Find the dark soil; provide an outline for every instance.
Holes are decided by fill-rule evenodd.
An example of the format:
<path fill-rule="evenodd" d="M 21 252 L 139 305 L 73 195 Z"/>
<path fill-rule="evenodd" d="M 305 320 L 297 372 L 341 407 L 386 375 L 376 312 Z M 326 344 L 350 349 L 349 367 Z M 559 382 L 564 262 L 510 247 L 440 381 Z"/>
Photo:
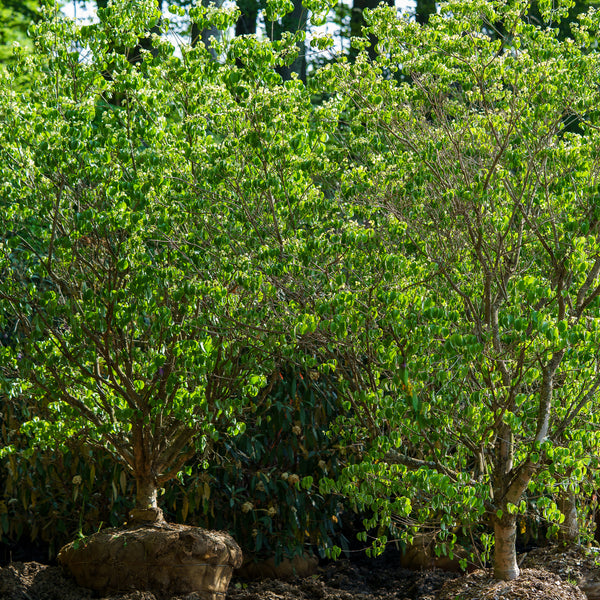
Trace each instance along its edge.
<path fill-rule="evenodd" d="M 226 600 L 396 600 L 436 600 L 440 588 L 447 581 L 459 575 L 439 570 L 418 572 L 397 567 L 396 555 L 390 557 L 382 557 L 378 559 L 353 561 L 340 560 L 320 568 L 317 574 L 310 577 L 288 581 L 267 580 L 255 582 L 232 581 Z"/>
<path fill-rule="evenodd" d="M 540 553 L 535 561 L 528 555 L 527 560 L 531 567 L 522 569 L 522 577 L 512 582 L 500 582 L 493 579 L 488 571 L 478 571 L 465 576 L 439 570 L 415 571 L 399 568 L 397 554 L 388 554 L 373 560 L 362 558 L 352 561 L 342 560 L 320 566 L 316 575 L 286 581 L 267 579 L 260 581 L 245 581 L 233 578 L 226 600 L 457 600 L 585 600 L 586 596 L 574 583 L 578 578 L 589 579 L 591 570 L 597 571 L 594 561 L 584 559 L 584 549 L 567 551 L 555 548 Z M 90 600 L 98 598 L 91 592 L 79 587 L 57 567 L 31 563 L 14 563 L 0 570 L 0 600 Z M 136 591 L 104 598 L 100 600 L 161 600 L 149 592 Z M 198 600 L 196 594 L 176 597 L 171 600 Z M 546 562 L 553 571 L 540 569 Z M 564 579 L 558 573 L 558 564 Z"/>
<path fill-rule="evenodd" d="M 357 561 L 342 560 L 320 567 L 315 575 L 286 581 L 271 579 L 259 581 L 245 581 L 234 578 L 230 585 L 226 600 L 436 600 L 438 591 L 443 583 L 457 576 L 457 574 L 440 571 L 417 572 L 395 567 L 393 559 L 383 557 L 370 561 L 365 559 Z M 71 578 L 65 575 L 60 567 L 43 565 L 35 562 L 25 563 L 14 563 L 0 570 L 0 600 L 89 600 L 97 598 L 93 593 L 77 586 Z M 102 598 L 102 600 L 161 600 L 148 592 L 137 591 Z M 195 593 L 187 596 L 175 597 L 171 600 L 195 600 Z"/>

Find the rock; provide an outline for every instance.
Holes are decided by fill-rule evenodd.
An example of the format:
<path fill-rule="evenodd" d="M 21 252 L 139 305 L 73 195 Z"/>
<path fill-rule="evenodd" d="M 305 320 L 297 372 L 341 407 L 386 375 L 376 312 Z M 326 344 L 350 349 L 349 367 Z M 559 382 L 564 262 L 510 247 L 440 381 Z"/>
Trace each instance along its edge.
<path fill-rule="evenodd" d="M 579 587 L 585 594 L 588 600 L 600 600 L 600 580 L 597 579 L 599 578 L 593 579 L 590 577 L 589 579 L 585 579 L 577 582 Z"/>
<path fill-rule="evenodd" d="M 128 528 L 103 530 L 84 539 L 74 541 L 62 548 L 58 555 L 58 560 L 73 576 L 79 585 L 103 593 L 135 590 L 146 590 L 161 596 L 196 593 L 200 600 L 224 600 L 233 570 L 242 565 L 242 552 L 238 545 L 228 534 L 190 526 L 161 523 L 150 525 L 134 525 Z"/>
<path fill-rule="evenodd" d="M 235 575 L 244 579 L 264 579 L 269 578 L 286 580 L 296 577 L 307 577 L 316 573 L 318 565 L 318 559 L 314 556 L 304 554 L 300 556 L 295 556 L 291 559 L 285 558 L 278 563 L 276 562 L 274 557 L 265 560 L 257 561 L 250 559 L 243 564 L 242 567 L 236 570 Z"/>

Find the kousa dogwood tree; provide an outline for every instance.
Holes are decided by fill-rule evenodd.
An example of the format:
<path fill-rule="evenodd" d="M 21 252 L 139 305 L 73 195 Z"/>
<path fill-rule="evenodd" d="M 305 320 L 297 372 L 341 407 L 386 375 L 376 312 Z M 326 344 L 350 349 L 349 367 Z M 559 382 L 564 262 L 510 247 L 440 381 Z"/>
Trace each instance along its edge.
<path fill-rule="evenodd" d="M 342 62 L 322 70 L 321 79 L 346 109 L 337 133 L 337 152 L 347 151 L 347 167 L 339 188 L 340 203 L 358 205 L 369 212 L 373 230 L 390 241 L 386 287 L 373 294 L 373 327 L 354 336 L 370 367 L 357 370 L 349 389 L 356 418 L 340 425 L 354 448 L 362 444 L 364 461 L 349 467 L 340 482 L 324 481 L 325 488 L 337 488 L 374 514 L 367 527 L 382 525 L 406 537 L 426 523 L 435 521 L 442 541 L 452 540 L 457 527 L 483 522 L 492 524 L 495 538 L 493 562 L 496 577 L 509 580 L 519 575 L 515 545 L 519 515 L 536 505 L 542 516 L 558 523 L 563 518 L 554 501 L 577 493 L 586 472 L 597 465 L 598 417 L 600 318 L 600 92 L 596 84 L 600 62 L 595 46 L 599 15 L 591 11 L 574 29 L 574 40 L 560 41 L 553 29 L 542 29 L 528 20 L 529 2 L 446 2 L 425 26 L 398 15 L 394 9 L 381 8 L 369 14 L 370 30 L 378 38 L 377 57 L 372 63 L 362 54 L 353 66 Z M 547 6 L 547 20 L 561 18 L 567 3 Z"/>
<path fill-rule="evenodd" d="M 35 30 L 36 55 L 22 57 L 11 73 L 2 73 L 0 101 L 0 316 L 4 393 L 29 403 L 34 417 L 25 427 L 41 442 L 54 443 L 69 436 L 80 436 L 101 447 L 127 468 L 137 485 L 135 518 L 150 520 L 163 518 L 157 502 L 159 488 L 178 474 L 191 456 L 208 448 L 211 440 L 243 429 L 243 412 L 257 403 L 303 336 L 313 327 L 305 300 L 306 268 L 314 256 L 330 252 L 319 225 L 334 212 L 313 180 L 329 125 L 309 124 L 310 94 L 299 80 L 283 84 L 274 67 L 288 60 L 285 40 L 275 45 L 252 38 L 223 40 L 210 51 L 202 45 L 175 47 L 162 35 L 169 23 L 156 12 L 156 2 L 110 2 L 95 25 L 78 26 L 56 13 Z M 198 27 L 216 26 L 225 31 L 236 19 L 236 11 L 191 10 Z M 35 82 L 27 91 L 16 92 L 11 83 L 21 72 L 33 73 Z M 123 48 L 134 48 L 139 39 L 151 39 L 152 47 L 130 61 Z"/>

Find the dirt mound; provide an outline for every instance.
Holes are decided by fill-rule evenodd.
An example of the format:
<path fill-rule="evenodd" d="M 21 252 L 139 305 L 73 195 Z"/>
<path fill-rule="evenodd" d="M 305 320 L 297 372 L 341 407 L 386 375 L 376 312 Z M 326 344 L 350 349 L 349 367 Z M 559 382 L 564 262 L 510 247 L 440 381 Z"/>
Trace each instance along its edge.
<path fill-rule="evenodd" d="M 585 600 L 585 596 L 578 588 L 547 571 L 523 568 L 521 578 L 511 582 L 495 581 L 487 571 L 477 571 L 470 575 L 457 578 L 456 574 L 437 570 L 416 572 L 400 568 L 397 557 L 388 558 L 384 557 L 372 560 L 338 561 L 320 567 L 316 575 L 285 581 L 273 579 L 257 581 L 232 580 L 226 600 L 457 600 L 539 600 Z M 0 599 L 8 600 L 98 600 L 90 591 L 79 587 L 58 567 L 50 567 L 37 563 L 14 563 L 0 570 Z M 151 592 L 135 590 L 126 593 L 104 596 L 100 600 L 164 600 Z M 196 594 L 174 596 L 169 600 L 199 600 Z"/>
<path fill-rule="evenodd" d="M 253 582 L 234 577 L 227 594 L 227 600 L 457 600 L 549 600 L 585 600 L 585 596 L 577 587 L 564 581 L 587 580 L 598 571 L 594 555 L 581 548 L 563 549 L 552 547 L 532 551 L 524 558 L 521 578 L 511 582 L 497 581 L 486 571 L 479 571 L 463 577 L 439 570 L 427 571 L 411 571 L 400 567 L 400 554 L 391 552 L 375 559 L 357 556 L 352 561 L 341 560 L 320 566 L 315 576 L 284 581 L 269 579 Z M 49 567 L 36 562 L 26 563 L 14 563 L 0 570 L 0 600 L 121 600 L 161 600 L 165 598 L 146 591 L 133 590 L 126 593 L 107 596 L 101 598 L 80 587 L 58 567 Z M 198 594 L 173 596 L 169 600 L 198 600 Z M 527 568 L 534 563 L 537 569 Z M 559 570 L 558 575 L 548 571 Z"/>
<path fill-rule="evenodd" d="M 309 577 L 283 581 L 272 579 L 257 581 L 234 580 L 229 587 L 226 600 L 436 600 L 438 591 L 443 583 L 457 574 L 440 571 L 429 571 L 417 572 L 399 568 L 397 557 L 364 560 L 352 561 L 342 560 L 320 567 L 317 574 Z M 14 563 L 0 570 L 0 600 L 107 600 L 160 600 L 164 598 L 147 591 L 136 590 L 102 597 L 80 587 L 58 567 L 51 567 L 37 563 Z M 173 596 L 169 600 L 198 600 L 199 596 L 195 594 Z"/>
<path fill-rule="evenodd" d="M 578 586 L 586 595 L 589 600 L 600 600 L 600 548 L 591 549 L 575 545 L 567 547 L 556 545 L 534 549 L 525 555 L 522 562 L 523 567 L 536 568 L 543 568 L 558 575 L 564 580 L 576 582 Z"/>
<path fill-rule="evenodd" d="M 276 561 L 274 557 L 264 560 L 256 561 L 250 558 L 239 568 L 235 570 L 235 576 L 242 579 L 253 580 L 262 580 L 268 578 L 274 578 L 283 580 L 287 580 L 299 577 L 307 577 L 315 574 L 318 567 L 318 557 L 306 554 L 299 556 L 295 556 L 291 559 L 285 557 L 280 562 Z"/>
<path fill-rule="evenodd" d="M 0 599 L 6 600 L 85 600 L 92 597 L 92 593 L 77 586 L 73 580 L 64 576 L 62 569 L 58 567 L 51 567 L 35 562 L 22 563 L 16 562 L 4 568 L 0 568 Z"/>
<path fill-rule="evenodd" d="M 479 570 L 473 573 L 450 582 L 446 583 L 438 594 L 435 600 L 455 600 L 459 598 L 463 600 L 586 600 L 585 594 L 577 587 L 571 583 L 565 582 L 557 575 L 548 571 L 535 569 L 522 569 L 520 577 L 511 581 L 502 581 L 494 579 L 490 571 Z"/>
<path fill-rule="evenodd" d="M 321 568 L 319 574 L 314 576 L 290 581 L 269 580 L 258 582 L 234 582 L 229 589 L 227 600 L 436 600 L 438 590 L 444 582 L 457 575 L 439 570 L 418 572 L 400 568 L 397 560 L 375 559 L 370 561 L 352 563 L 346 560 L 341 560 Z"/>

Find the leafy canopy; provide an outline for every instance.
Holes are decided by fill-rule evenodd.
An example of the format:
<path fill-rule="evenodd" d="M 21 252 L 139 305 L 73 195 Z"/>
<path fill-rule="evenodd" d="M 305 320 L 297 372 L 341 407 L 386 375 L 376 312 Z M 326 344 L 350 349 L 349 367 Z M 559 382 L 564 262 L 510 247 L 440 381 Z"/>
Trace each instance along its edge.
<path fill-rule="evenodd" d="M 283 84 L 273 68 L 286 58 L 285 45 L 249 39 L 220 42 L 220 64 L 205 47 L 179 47 L 180 56 L 167 39 L 147 32 L 169 27 L 150 2 L 114 2 L 99 12 L 99 24 L 80 26 L 56 15 L 36 29 L 36 56 L 22 56 L 16 72 L 35 72 L 35 85 L 22 93 L 11 89 L 13 75 L 3 74 L 1 153 L 2 182 L 0 237 L 0 325 L 4 331 L 3 370 L 6 393 L 36 403 L 39 417 L 27 425 L 43 442 L 78 434 L 105 448 L 152 488 L 175 476 L 187 459 L 220 435 L 242 430 L 242 414 L 274 380 L 282 363 L 292 360 L 299 344 L 315 328 L 311 299 L 327 277 L 308 278 L 316 258 L 338 252 L 327 244 L 328 231 L 341 219 L 315 181 L 326 139 L 335 122 L 325 105 L 320 122 L 310 121 L 313 111 L 309 92 L 297 79 Z M 197 7 L 192 17 L 228 28 L 237 13 Z M 152 49 L 137 48 L 139 39 L 152 39 Z"/>
<path fill-rule="evenodd" d="M 364 380 L 362 396 L 355 395 L 356 422 L 342 424 L 352 445 L 361 440 L 367 449 L 362 464 L 349 467 L 341 480 L 324 482 L 324 489 L 335 487 L 375 513 L 367 528 L 380 524 L 405 538 L 427 521 L 436 523 L 441 541 L 452 542 L 457 524 L 467 528 L 489 517 L 496 526 L 496 574 L 505 579 L 519 571 L 506 569 L 506 556 L 514 552 L 515 515 L 527 510 L 526 494 L 543 495 L 536 503 L 544 517 L 559 523 L 562 517 L 551 497 L 577 492 L 594 460 L 598 439 L 594 406 L 600 381 L 597 373 L 600 289 L 598 111 L 598 55 L 593 48 L 599 17 L 591 10 L 574 29 L 575 40 L 560 40 L 556 31 L 529 23 L 525 3 L 448 2 L 424 27 L 386 7 L 369 13 L 370 31 L 378 37 L 378 58 L 371 64 L 363 54 L 353 66 L 343 61 L 322 70 L 319 80 L 345 104 L 344 125 L 335 136 L 339 153 L 346 151 L 348 166 L 339 185 L 341 198 L 371 211 L 378 235 L 389 240 L 388 281 L 379 286 L 379 297 L 388 316 L 379 320 L 378 350 L 369 352 L 368 335 L 355 342 L 365 350 L 379 378 Z M 567 5 L 541 6 L 556 19 Z M 375 546 L 386 544 L 382 534 Z"/>

